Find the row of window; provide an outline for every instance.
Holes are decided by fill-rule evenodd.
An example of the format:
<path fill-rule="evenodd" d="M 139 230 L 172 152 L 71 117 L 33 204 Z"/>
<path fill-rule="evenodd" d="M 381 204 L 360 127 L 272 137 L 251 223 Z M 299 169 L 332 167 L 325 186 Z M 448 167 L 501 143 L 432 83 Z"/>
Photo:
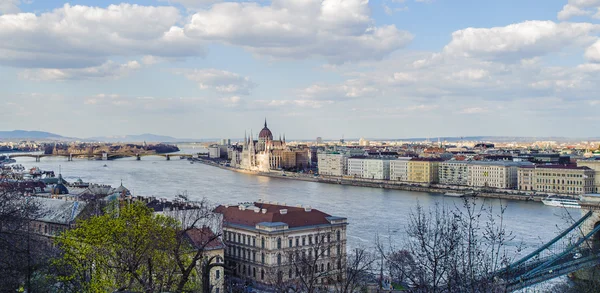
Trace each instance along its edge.
<path fill-rule="evenodd" d="M 246 261 L 257 262 L 257 252 L 252 250 L 241 247 L 229 246 L 228 249 L 228 254 L 232 257 L 241 259 Z M 307 256 L 312 259 L 313 255 L 313 249 L 307 249 L 305 250 L 296 250 L 295 255 L 296 259 L 300 259 L 300 256 L 305 259 Z M 314 256 L 325 257 L 331 257 L 331 246 L 321 249 L 321 254 L 319 254 L 319 249 L 315 248 L 314 251 Z M 266 257 L 265 253 L 260 253 L 260 263 L 265 265 L 266 261 Z M 281 253 L 277 253 L 277 265 L 282 265 L 282 257 Z M 336 249 L 337 255 L 341 255 L 341 246 L 337 244 Z M 288 262 L 292 264 L 292 253 L 288 257 Z"/>
<path fill-rule="evenodd" d="M 584 182 L 582 181 L 577 181 L 569 180 L 565 181 L 564 178 L 561 182 L 561 180 L 551 179 L 553 180 L 547 179 L 540 179 L 538 178 L 536 182 L 539 183 L 544 183 L 551 184 L 549 183 L 555 184 L 559 184 L 578 185 L 584 185 Z"/>
<path fill-rule="evenodd" d="M 239 264 L 235 266 L 235 271 L 237 275 L 242 276 L 251 277 L 255 279 L 257 278 L 257 269 L 258 268 L 243 264 L 241 265 Z M 319 264 L 315 264 L 313 269 L 315 273 L 326 273 L 332 271 L 332 266 L 329 261 L 326 265 L 326 267 L 324 263 Z M 288 279 L 292 279 L 294 276 L 294 270 L 295 272 L 295 277 L 299 277 L 301 274 L 305 275 L 310 273 L 306 267 L 301 271 L 300 267 L 295 269 L 289 268 L 288 271 Z M 261 268 L 260 271 L 260 280 L 265 280 L 265 276 L 266 274 L 265 270 Z M 341 260 L 337 260 L 337 270 L 341 270 L 342 265 Z M 283 275 L 282 271 L 278 271 L 278 277 L 281 282 Z"/>
<path fill-rule="evenodd" d="M 256 247 L 256 237 L 251 237 L 251 236 L 238 233 L 230 232 L 225 232 L 225 240 L 231 243 L 237 243 L 245 245 L 252 246 Z M 294 242 L 296 247 L 301 246 L 311 245 L 315 244 L 318 239 L 319 235 L 309 235 L 302 237 L 288 238 L 288 247 L 294 247 Z M 331 242 L 331 233 L 321 234 L 321 243 L 325 243 L 325 239 L 327 242 Z M 281 250 L 282 246 L 282 239 L 280 236 L 276 241 L 276 248 Z M 264 249 L 266 245 L 266 240 L 264 236 L 260 240 L 260 246 Z M 336 233 L 336 237 L 337 241 L 341 241 L 341 231 L 337 229 Z"/>

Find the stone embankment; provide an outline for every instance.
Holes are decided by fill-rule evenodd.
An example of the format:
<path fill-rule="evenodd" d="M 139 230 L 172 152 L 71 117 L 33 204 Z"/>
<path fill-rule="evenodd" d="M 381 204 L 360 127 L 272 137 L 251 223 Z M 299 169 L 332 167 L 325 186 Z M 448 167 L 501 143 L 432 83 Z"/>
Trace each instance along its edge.
<path fill-rule="evenodd" d="M 385 180 L 340 177 L 334 176 L 315 176 L 307 174 L 302 174 L 290 172 L 275 171 L 271 172 L 262 172 L 246 170 L 222 165 L 210 160 L 200 158 L 194 160 L 201 163 L 217 167 L 223 169 L 241 173 L 268 177 L 275 178 L 333 184 L 346 185 L 361 187 L 379 188 L 423 192 L 444 194 L 449 192 L 458 193 L 472 193 L 479 197 L 539 202 L 548 195 L 542 194 L 525 193 L 515 190 L 494 190 L 479 188 L 434 184 L 415 184 Z"/>

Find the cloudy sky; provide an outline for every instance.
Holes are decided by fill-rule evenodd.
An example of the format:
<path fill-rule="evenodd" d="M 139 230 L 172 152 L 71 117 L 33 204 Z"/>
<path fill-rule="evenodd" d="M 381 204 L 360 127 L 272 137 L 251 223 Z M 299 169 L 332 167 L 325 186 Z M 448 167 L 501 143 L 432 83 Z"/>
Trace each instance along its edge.
<path fill-rule="evenodd" d="M 24 129 L 48 131 L 75 137 L 152 133 L 185 138 L 243 137 L 244 130 L 258 132 L 266 116 L 275 135 L 283 133 L 290 138 L 323 138 L 356 137 L 389 138 L 483 135 L 539 136 L 599 136 L 600 122 L 600 0 L 378 0 L 265 0 L 229 2 L 214 0 L 133 0 L 124 3 L 94 0 L 55 1 L 51 0 L 0 0 L 0 102 L 0 130 Z"/>

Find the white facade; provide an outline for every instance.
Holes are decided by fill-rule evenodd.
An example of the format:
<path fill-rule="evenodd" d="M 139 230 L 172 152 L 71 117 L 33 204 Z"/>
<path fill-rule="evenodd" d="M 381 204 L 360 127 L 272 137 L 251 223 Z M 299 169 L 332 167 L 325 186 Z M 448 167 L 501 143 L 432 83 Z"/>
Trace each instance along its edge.
<path fill-rule="evenodd" d="M 221 154 L 221 149 L 217 146 L 212 146 L 208 148 L 209 158 L 220 158 Z"/>
<path fill-rule="evenodd" d="M 477 162 L 470 162 L 468 166 L 468 185 L 476 187 L 487 187 L 507 189 L 512 189 L 518 186 L 518 166 L 532 165 L 532 163 L 526 162 L 511 162 L 491 161 L 489 162 L 483 161 Z"/>
<path fill-rule="evenodd" d="M 366 159 L 362 158 L 349 158 L 348 161 L 347 175 L 356 177 L 360 177 L 362 178 L 365 166 L 365 163 Z"/>
<path fill-rule="evenodd" d="M 346 155 L 334 153 L 330 154 L 324 153 L 317 154 L 318 162 L 318 166 L 319 174 L 323 175 L 334 176 L 342 176 L 346 174 L 347 166 L 347 161 L 348 159 Z"/>
<path fill-rule="evenodd" d="M 348 158 L 348 175 L 367 179 L 390 180 L 390 159 L 379 159 L 357 158 Z"/>
<path fill-rule="evenodd" d="M 393 161 L 392 159 L 390 162 L 390 180 L 404 181 L 408 181 L 408 162 L 409 162 L 411 158 L 409 157 L 401 157 Z"/>
<path fill-rule="evenodd" d="M 458 185 L 468 185 L 468 179 L 469 175 L 468 166 L 468 162 L 462 161 L 448 161 L 444 162 L 441 162 L 439 166 L 438 177 L 439 175 L 439 184 Z"/>

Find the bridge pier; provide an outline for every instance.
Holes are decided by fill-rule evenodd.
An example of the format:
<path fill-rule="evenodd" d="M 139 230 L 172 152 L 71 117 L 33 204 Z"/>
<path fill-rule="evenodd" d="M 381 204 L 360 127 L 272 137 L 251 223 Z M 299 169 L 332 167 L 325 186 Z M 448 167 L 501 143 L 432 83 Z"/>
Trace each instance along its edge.
<path fill-rule="evenodd" d="M 170 155 L 166 155 L 166 160 L 169 161 L 170 159 Z"/>
<path fill-rule="evenodd" d="M 39 156 L 40 155 L 36 156 L 36 162 L 40 162 L 41 161 L 41 157 Z"/>
<path fill-rule="evenodd" d="M 68 161 L 73 161 L 73 155 L 71 154 L 69 154 L 68 159 Z"/>
<path fill-rule="evenodd" d="M 141 160 L 141 156 L 138 154 L 136 154 L 136 160 L 140 161 Z"/>
<path fill-rule="evenodd" d="M 594 213 L 581 225 L 582 233 L 585 235 L 591 232 L 600 225 L 600 196 L 588 195 L 581 195 L 580 202 L 582 215 L 590 211 Z M 577 280 L 592 281 L 596 282 L 600 281 L 600 267 L 598 266 L 584 269 L 575 272 L 571 275 Z M 598 232 L 582 244 L 592 249 L 592 251 L 597 252 L 600 248 L 600 232 Z"/>
<path fill-rule="evenodd" d="M 108 153 L 104 152 L 102 154 L 102 159 L 103 161 L 107 161 L 108 159 Z"/>

